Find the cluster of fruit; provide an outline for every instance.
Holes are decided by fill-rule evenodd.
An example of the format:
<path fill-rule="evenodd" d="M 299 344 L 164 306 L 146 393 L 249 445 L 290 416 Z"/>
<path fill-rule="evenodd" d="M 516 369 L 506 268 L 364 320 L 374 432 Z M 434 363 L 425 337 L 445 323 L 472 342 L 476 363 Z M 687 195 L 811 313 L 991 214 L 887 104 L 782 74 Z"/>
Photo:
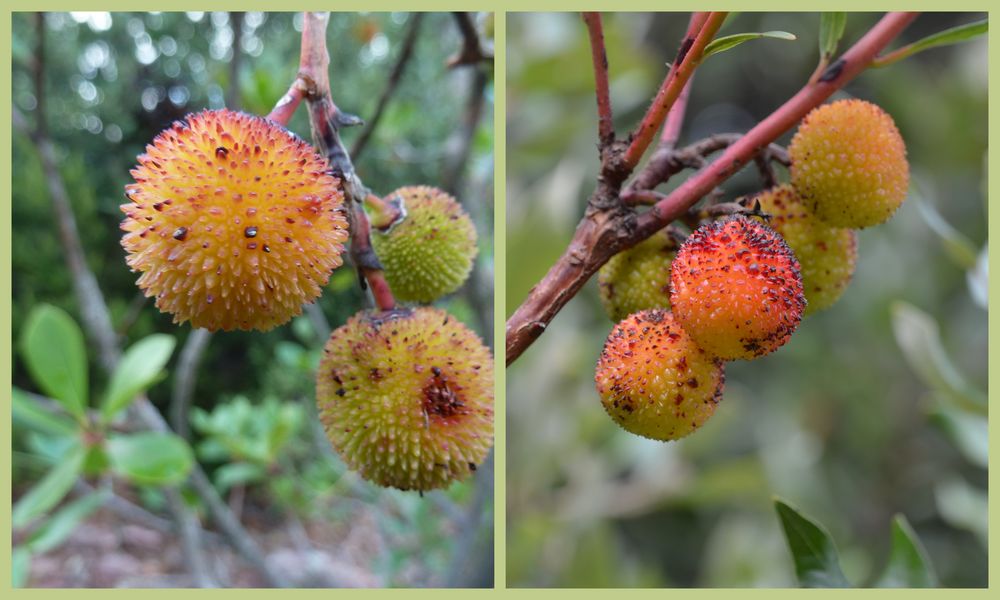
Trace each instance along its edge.
<path fill-rule="evenodd" d="M 789 147 L 791 182 L 762 191 L 756 198 L 771 227 L 754 217 L 737 215 L 702 225 L 681 243 L 666 229 L 613 258 L 599 272 L 601 299 L 611 319 L 620 320 L 609 336 L 596 367 L 595 383 L 607 413 L 627 431 L 658 440 L 677 440 L 698 428 L 711 416 L 722 397 L 725 361 L 754 359 L 774 351 L 789 339 L 804 315 L 830 307 L 844 292 L 856 267 L 857 230 L 887 221 L 907 196 L 909 170 L 904 143 L 890 116 L 873 104 L 858 100 L 843 100 L 816 108 L 805 117 Z"/>
<path fill-rule="evenodd" d="M 137 285 L 177 322 L 211 330 L 268 330 L 287 322 L 319 297 L 334 268 L 341 266 L 349 228 L 344 194 L 325 157 L 286 129 L 264 118 L 218 109 L 192 115 L 156 136 L 131 172 L 136 182 L 127 186 L 122 242 L 130 268 L 141 273 Z M 467 476 L 487 455 L 493 440 L 493 358 L 476 334 L 441 309 L 426 306 L 361 311 L 329 336 L 317 373 L 317 399 L 320 416 L 331 442 L 349 466 L 379 485 L 428 491 Z M 453 197 L 432 187 L 405 187 L 386 197 L 397 209 L 394 219 L 371 231 L 371 243 L 397 300 L 426 304 L 458 289 L 469 276 L 477 251 L 475 225 Z"/>

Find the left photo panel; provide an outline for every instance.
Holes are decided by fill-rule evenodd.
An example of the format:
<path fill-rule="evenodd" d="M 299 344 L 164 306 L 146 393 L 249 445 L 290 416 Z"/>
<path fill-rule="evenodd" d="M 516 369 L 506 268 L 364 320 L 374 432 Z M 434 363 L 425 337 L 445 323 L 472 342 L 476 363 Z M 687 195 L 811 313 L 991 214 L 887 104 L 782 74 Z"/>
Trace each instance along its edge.
<path fill-rule="evenodd" d="M 492 587 L 494 583 L 494 119 L 493 14 L 475 13 L 70 12 L 12 14 L 12 506 L 12 582 L 15 587 Z"/>

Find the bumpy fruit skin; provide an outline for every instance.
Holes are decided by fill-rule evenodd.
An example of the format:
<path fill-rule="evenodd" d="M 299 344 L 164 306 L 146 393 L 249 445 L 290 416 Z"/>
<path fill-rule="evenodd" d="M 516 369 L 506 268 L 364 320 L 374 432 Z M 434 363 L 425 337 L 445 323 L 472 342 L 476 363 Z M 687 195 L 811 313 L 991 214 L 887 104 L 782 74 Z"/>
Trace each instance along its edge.
<path fill-rule="evenodd" d="M 771 215 L 769 225 L 784 239 L 799 261 L 804 291 L 807 302 L 804 316 L 830 307 L 840 298 L 850 282 L 855 269 L 857 254 L 857 234 L 854 230 L 834 227 L 819 219 L 806 208 L 792 186 L 786 184 L 767 190 L 756 197 L 763 211 Z"/>
<path fill-rule="evenodd" d="M 428 303 L 458 289 L 467 279 L 477 252 L 475 228 L 470 218 L 454 198 L 441 190 L 426 186 L 402 187 L 389 195 L 388 199 L 397 197 L 401 199 L 406 212 L 405 218 L 385 232 L 373 230 L 371 236 L 373 248 L 384 268 L 385 276 L 398 300 L 423 303 Z"/>
<path fill-rule="evenodd" d="M 607 339 L 596 368 L 595 383 L 605 409 L 612 419 L 628 431 L 647 438 L 666 441 L 682 438 L 700 427 L 714 412 L 722 397 L 724 382 L 724 364 L 698 347 L 669 312 L 658 308 L 633 314 L 617 324 Z"/>
<path fill-rule="evenodd" d="M 639 244 L 614 256 L 599 270 L 598 277 L 601 301 L 611 320 L 620 321 L 629 315 L 646 309 L 661 308 L 670 310 L 670 264 L 675 256 L 678 244 L 664 228 Z"/>
<path fill-rule="evenodd" d="M 909 170 L 904 142 L 891 117 L 876 105 L 861 100 L 849 99 L 817 107 L 805 117 L 789 147 L 792 183 L 811 211 L 828 223 L 838 227 L 863 228 L 879 224 L 889 219 L 906 198 L 909 181 Z"/>
<path fill-rule="evenodd" d="M 174 321 L 211 330 L 253 329 L 268 330 L 300 314 L 302 305 L 318 297 L 332 270 L 342 264 L 343 245 L 348 236 L 339 181 L 328 174 L 328 163 L 311 146 L 279 126 L 258 117 L 225 110 L 197 112 L 160 133 L 138 158 L 138 165 L 130 172 L 136 182 L 125 187 L 129 202 L 120 207 L 126 216 L 121 225 L 128 266 L 142 273 L 137 283 L 147 296 L 155 296 L 158 309 L 173 315 Z"/>
<path fill-rule="evenodd" d="M 317 371 L 317 399 L 319 416 L 331 443 L 349 467 L 356 470 L 366 479 L 383 486 L 422 491 L 449 486 L 450 482 L 467 477 L 486 457 L 493 441 L 493 360 L 489 350 L 472 331 L 442 310 L 426 307 L 385 312 L 362 311 L 331 334 Z"/>
<path fill-rule="evenodd" d="M 774 351 L 788 340 L 800 322 L 806 302 L 804 296 L 799 264 L 792 252 L 778 234 L 758 221 L 736 216 L 704 225 L 691 234 L 681 247 L 672 267 L 671 301 L 675 318 L 700 347 L 710 354 L 723 360 L 752 359 Z"/>

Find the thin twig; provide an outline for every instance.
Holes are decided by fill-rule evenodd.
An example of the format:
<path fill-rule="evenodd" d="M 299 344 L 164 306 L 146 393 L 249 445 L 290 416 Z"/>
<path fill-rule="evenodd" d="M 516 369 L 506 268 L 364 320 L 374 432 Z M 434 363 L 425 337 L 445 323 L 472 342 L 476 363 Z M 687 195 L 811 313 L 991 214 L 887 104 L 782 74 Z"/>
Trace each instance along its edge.
<path fill-rule="evenodd" d="M 352 146 L 350 152 L 354 161 L 358 160 L 360 155 L 366 147 L 380 121 L 385 109 L 393 95 L 412 56 L 424 13 L 417 12 L 412 14 L 407 29 L 400 54 L 392 70 L 376 106 L 375 112 Z"/>
<path fill-rule="evenodd" d="M 693 73 L 682 89 L 680 94 L 669 111 L 661 135 L 658 149 L 673 149 L 679 140 L 684 120 L 693 78 Z M 688 28 L 681 46 L 693 45 L 698 33 L 703 27 L 710 13 L 704 12 L 693 12 L 690 18 Z"/>
<path fill-rule="evenodd" d="M 609 68 L 603 31 L 601 14 L 596 12 L 584 12 L 581 16 L 587 27 L 589 36 L 595 80 L 595 92 L 598 111 L 598 129 L 600 146 L 602 150 L 614 140 L 613 115 L 609 90 Z"/>
<path fill-rule="evenodd" d="M 188 570 L 191 574 L 195 585 L 200 588 L 215 588 L 219 586 L 208 570 L 208 563 L 202 547 L 201 539 L 202 529 L 197 516 L 184 505 L 184 500 L 176 488 L 171 487 L 164 489 L 165 498 L 172 513 L 176 515 L 179 521 L 178 530 L 183 550 L 183 559 Z"/>
<path fill-rule="evenodd" d="M 459 141 L 454 152 L 446 163 L 441 179 L 443 189 L 453 195 L 458 196 L 467 162 L 471 152 L 476 131 L 482 116 L 485 100 L 485 93 L 486 87 L 489 82 L 489 74 L 485 68 L 476 68 L 469 84 L 469 93 L 462 119 L 462 125 L 455 135 L 459 136 Z"/>
<path fill-rule="evenodd" d="M 452 12 L 453 16 L 463 39 L 463 46 L 459 53 L 448 60 L 447 64 L 450 69 L 462 65 L 476 65 L 481 62 L 491 62 L 494 56 L 485 50 L 469 13 L 465 12 Z"/>
<path fill-rule="evenodd" d="M 835 62 L 815 84 L 809 84 L 745 135 L 728 147 L 720 157 L 688 179 L 675 190 L 644 213 L 637 215 L 634 210 L 625 206 L 618 197 L 619 190 L 600 179 L 583 218 L 565 252 L 508 320 L 506 328 L 506 357 L 508 366 L 542 334 L 550 321 L 600 267 L 614 254 L 643 240 L 686 213 L 688 208 L 745 165 L 758 152 L 796 124 L 810 110 L 821 103 L 870 65 L 873 58 L 905 29 L 916 18 L 916 13 L 889 13 Z"/>
<path fill-rule="evenodd" d="M 663 82 L 661 87 L 637 130 L 632 134 L 630 143 L 624 155 L 624 162 L 630 170 L 635 168 L 664 121 L 666 116 L 699 63 L 705 48 L 722 25 L 728 13 L 722 12 L 714 12 L 709 14 L 697 36 L 689 45 L 686 40 L 681 46 L 678 56 Z"/>
<path fill-rule="evenodd" d="M 175 370 L 173 390 L 170 407 L 170 413 L 171 425 L 177 434 L 186 439 L 190 438 L 188 414 L 202 356 L 212 336 L 211 332 L 205 329 L 198 328 L 192 330 L 184 344 Z"/>

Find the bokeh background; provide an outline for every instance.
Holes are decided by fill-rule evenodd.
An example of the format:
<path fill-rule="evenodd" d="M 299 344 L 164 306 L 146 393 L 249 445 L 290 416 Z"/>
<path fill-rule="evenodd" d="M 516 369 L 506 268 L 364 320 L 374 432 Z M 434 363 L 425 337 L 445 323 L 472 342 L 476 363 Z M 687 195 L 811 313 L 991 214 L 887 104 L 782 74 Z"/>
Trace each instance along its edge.
<path fill-rule="evenodd" d="M 986 242 L 987 53 L 985 37 L 969 43 L 931 50 L 888 67 L 865 72 L 834 98 L 852 96 L 878 103 L 893 116 L 907 144 L 912 172 L 910 197 L 888 224 L 860 232 L 858 268 L 846 293 L 832 309 L 806 319 L 786 346 L 761 360 L 728 363 L 725 396 L 714 417 L 699 431 L 678 443 L 659 443 L 625 433 L 606 416 L 594 391 L 593 368 L 612 324 L 600 306 L 595 277 L 507 372 L 507 578 L 510 586 L 793 586 L 798 584 L 771 498 L 780 496 L 823 524 L 836 540 L 845 574 L 856 585 L 866 585 L 887 560 L 891 516 L 901 512 L 916 529 L 944 586 L 974 587 L 987 585 L 986 426 L 987 353 Z M 507 311 L 509 316 L 566 247 L 598 176 L 596 103 L 587 31 L 577 14 L 509 14 L 507 34 Z M 718 132 L 745 132 L 803 86 L 818 62 L 819 14 L 739 13 L 719 34 L 783 29 L 796 35 L 798 41 L 756 40 L 709 59 L 696 71 L 681 145 Z M 636 126 L 675 54 L 688 14 L 604 14 L 616 131 L 621 135 Z M 907 42 L 984 15 L 922 15 L 901 37 Z M 756 191 L 760 185 L 752 166 L 722 185 L 728 199 Z M 849 14 L 841 49 L 858 39 L 880 15 Z M 682 173 L 660 190 L 667 191 L 685 178 Z"/>
<path fill-rule="evenodd" d="M 189 411 L 172 408 L 179 358 L 193 332 L 189 326 L 176 326 L 138 291 L 119 244 L 123 190 L 136 157 L 161 129 L 190 112 L 226 106 L 265 116 L 287 89 L 297 74 L 302 16 L 294 13 L 62 13 L 13 15 L 13 104 L 35 133 L 42 122 L 82 237 L 86 264 L 95 274 L 108 305 L 118 341 L 124 347 L 156 331 L 174 336 L 178 342 L 164 379 L 147 394 L 166 417 L 179 415 L 202 467 L 249 534 L 294 586 L 406 586 L 493 585 L 493 459 L 472 480 L 423 496 L 374 487 L 345 469 L 318 427 L 314 404 L 314 371 L 326 333 L 368 304 L 351 265 L 336 270 L 314 310 L 273 331 L 219 333 L 203 340 Z M 327 32 L 334 100 L 341 109 L 370 120 L 413 26 L 417 28 L 412 54 L 369 142 L 355 162 L 360 177 L 379 195 L 403 185 L 432 184 L 453 192 L 476 222 L 480 252 L 473 275 L 461 291 L 437 303 L 474 329 L 492 346 L 493 299 L 493 63 L 448 68 L 447 63 L 464 42 L 452 14 L 425 14 L 417 27 L 413 13 L 332 14 Z M 163 488 L 105 479 L 88 483 L 111 491 L 115 499 L 68 529 L 50 549 L 15 563 L 15 579 L 27 586 L 189 586 L 194 582 L 185 567 L 176 524 L 168 521 Z M 16 129 L 13 138 L 13 337 L 16 349 L 28 314 L 43 302 L 61 307 L 79 321 L 80 313 L 35 140 Z M 60 458 L 64 445 L 15 416 L 13 432 L 13 498 L 16 503 Z M 182 484 L 180 490 L 208 533 L 202 537 L 215 585 L 258 586 L 266 582 L 219 537 L 201 499 Z M 40 391 L 15 350 L 12 385 L 29 394 Z M 488 51 L 492 49 L 492 16 L 472 13 L 471 20 Z M 108 380 L 93 351 L 88 360 L 94 397 Z M 310 140 L 304 104 L 288 127 Z M 351 150 L 366 127 L 343 130 L 344 144 Z M 14 547 L 23 549 L 33 535 L 31 528 L 15 532 Z M 121 500 L 146 512 L 124 511 Z M 68 502 L 89 488 L 77 486 Z"/>

